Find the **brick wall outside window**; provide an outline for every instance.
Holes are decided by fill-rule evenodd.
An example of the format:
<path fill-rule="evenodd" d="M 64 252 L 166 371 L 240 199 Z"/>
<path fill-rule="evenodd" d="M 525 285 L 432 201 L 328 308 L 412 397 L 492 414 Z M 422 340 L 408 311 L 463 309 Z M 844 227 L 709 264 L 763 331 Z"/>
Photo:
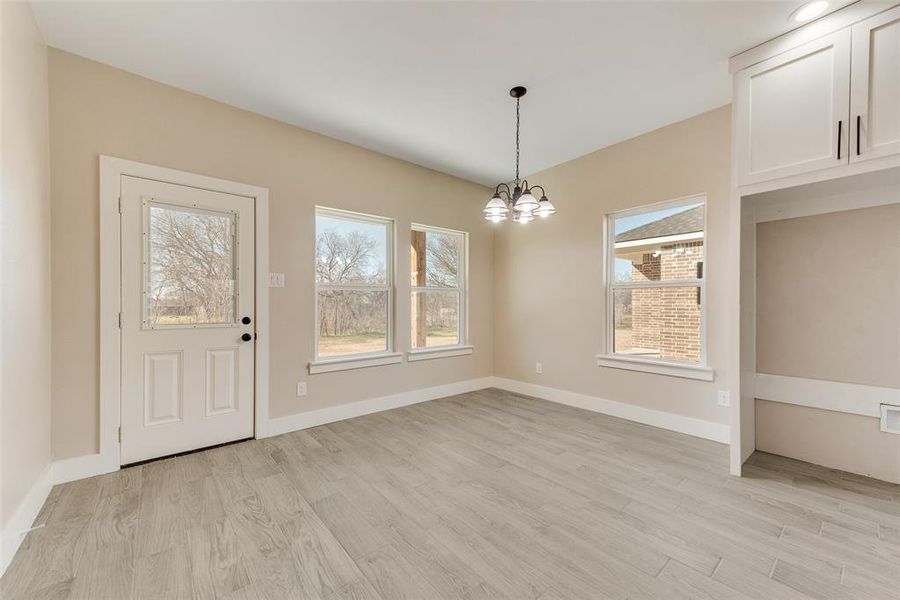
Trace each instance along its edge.
<path fill-rule="evenodd" d="M 636 289 L 631 291 L 631 343 L 634 353 L 649 355 L 656 354 L 659 358 L 692 361 L 700 361 L 700 305 L 698 301 L 699 287 L 664 287 Z M 662 246 L 660 254 L 644 253 L 641 263 L 632 263 L 632 281 L 653 281 L 696 278 L 698 261 L 702 256 L 702 242 L 695 242 L 674 246 Z"/>

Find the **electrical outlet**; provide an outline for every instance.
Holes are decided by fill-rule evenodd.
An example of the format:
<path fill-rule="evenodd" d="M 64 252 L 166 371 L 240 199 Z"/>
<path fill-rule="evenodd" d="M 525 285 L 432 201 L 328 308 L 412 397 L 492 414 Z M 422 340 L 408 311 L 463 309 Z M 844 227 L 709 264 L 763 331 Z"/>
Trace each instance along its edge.
<path fill-rule="evenodd" d="M 535 373 L 540 374 L 542 374 L 542 364 L 541 362 L 537 362 L 535 368 Z"/>
<path fill-rule="evenodd" d="M 307 393 L 307 389 L 306 382 L 298 382 L 297 384 L 296 393 L 297 397 L 304 397 Z"/>
<path fill-rule="evenodd" d="M 284 273 L 275 273 L 269 272 L 269 287 L 285 287 L 285 277 Z"/>
<path fill-rule="evenodd" d="M 719 406 L 728 407 L 730 406 L 730 393 L 726 390 L 719 390 L 718 393 L 717 402 Z"/>

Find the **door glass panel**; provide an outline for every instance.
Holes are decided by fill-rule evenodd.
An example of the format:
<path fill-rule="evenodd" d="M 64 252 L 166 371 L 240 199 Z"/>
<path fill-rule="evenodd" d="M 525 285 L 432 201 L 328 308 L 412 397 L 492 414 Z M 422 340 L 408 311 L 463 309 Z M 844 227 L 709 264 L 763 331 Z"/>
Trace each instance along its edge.
<path fill-rule="evenodd" d="M 236 216 L 231 213 L 196 209 L 166 204 L 149 203 L 146 215 L 145 234 L 148 238 L 146 246 L 144 310 L 146 327 L 173 327 L 234 323 L 235 307 L 235 256 Z"/>

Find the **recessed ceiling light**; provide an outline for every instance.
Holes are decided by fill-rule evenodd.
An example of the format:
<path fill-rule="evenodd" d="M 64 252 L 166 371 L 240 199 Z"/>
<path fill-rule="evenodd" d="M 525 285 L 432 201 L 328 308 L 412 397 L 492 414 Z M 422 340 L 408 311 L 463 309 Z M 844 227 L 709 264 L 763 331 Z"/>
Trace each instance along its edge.
<path fill-rule="evenodd" d="M 814 19 L 824 13 L 829 4 L 827 0 L 813 0 L 802 5 L 791 14 L 790 20 L 800 23 Z"/>

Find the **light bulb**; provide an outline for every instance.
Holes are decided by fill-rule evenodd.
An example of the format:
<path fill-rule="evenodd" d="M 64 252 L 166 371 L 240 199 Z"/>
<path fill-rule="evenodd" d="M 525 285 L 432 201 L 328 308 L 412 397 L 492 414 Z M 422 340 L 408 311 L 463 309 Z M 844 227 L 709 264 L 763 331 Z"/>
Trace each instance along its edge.
<path fill-rule="evenodd" d="M 500 196 L 497 192 L 488 202 L 483 210 L 486 219 L 492 216 L 502 216 L 505 218 L 509 210 L 504 200 Z"/>
<path fill-rule="evenodd" d="M 522 195 L 517 199 L 513 208 L 519 212 L 525 212 L 529 213 L 538 208 L 538 202 L 527 188 Z"/>
<path fill-rule="evenodd" d="M 516 216 L 515 221 L 521 224 L 526 224 L 534 220 L 534 215 L 530 212 L 521 212 Z"/>
<path fill-rule="evenodd" d="M 534 212 L 535 215 L 545 219 L 556 212 L 555 206 L 550 202 L 548 198 L 544 195 L 539 202 L 538 207 Z"/>

